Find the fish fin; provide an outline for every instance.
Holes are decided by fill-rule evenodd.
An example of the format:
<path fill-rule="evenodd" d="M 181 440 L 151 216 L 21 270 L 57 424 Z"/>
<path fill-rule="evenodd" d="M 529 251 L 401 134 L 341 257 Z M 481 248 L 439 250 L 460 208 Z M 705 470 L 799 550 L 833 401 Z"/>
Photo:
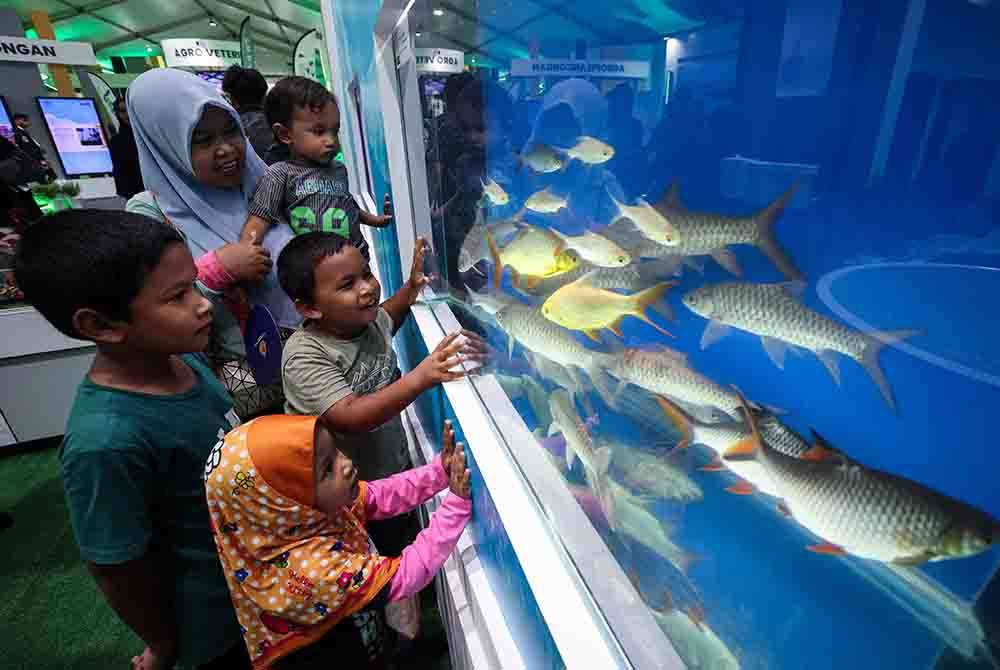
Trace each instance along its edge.
<path fill-rule="evenodd" d="M 529 290 L 534 290 L 539 285 L 542 280 L 542 277 L 533 275 L 527 277 L 526 282 L 526 288 Z"/>
<path fill-rule="evenodd" d="M 789 189 L 753 218 L 758 230 L 758 239 L 756 245 L 780 272 L 790 280 L 803 280 L 805 277 L 779 243 L 774 235 L 774 226 L 795 194 L 799 186 L 800 181 L 796 180 Z"/>
<path fill-rule="evenodd" d="M 743 273 L 741 265 L 733 252 L 725 248 L 715 250 L 710 254 L 713 259 L 728 272 L 737 277 L 742 277 Z"/>
<path fill-rule="evenodd" d="M 495 290 L 500 288 L 503 271 L 503 266 L 499 249 L 496 243 L 489 232 L 484 233 L 494 264 L 493 279 Z"/>
<path fill-rule="evenodd" d="M 508 358 L 513 358 L 514 346 L 514 337 L 508 334 Z"/>
<path fill-rule="evenodd" d="M 644 321 L 658 331 L 667 336 L 673 338 L 674 336 L 651 320 L 644 312 L 652 304 L 662 300 L 664 293 L 671 287 L 676 285 L 677 281 L 669 281 L 663 282 L 632 296 L 633 304 L 633 310 L 631 313 L 638 318 Z"/>
<path fill-rule="evenodd" d="M 682 264 L 690 268 L 703 275 L 705 271 L 705 264 L 704 260 L 698 257 L 690 256 L 685 256 Z"/>
<path fill-rule="evenodd" d="M 657 208 L 661 208 L 674 211 L 685 211 L 685 208 L 681 200 L 679 183 L 675 180 L 671 184 L 664 196 L 656 203 Z"/>
<path fill-rule="evenodd" d="M 757 489 L 754 485 L 746 481 L 740 481 L 724 489 L 729 493 L 735 495 L 751 495 L 755 493 Z"/>
<path fill-rule="evenodd" d="M 720 458 L 716 455 L 711 462 L 699 468 L 701 471 L 708 472 L 718 472 L 723 471 L 726 469 Z"/>
<path fill-rule="evenodd" d="M 874 333 L 865 347 L 861 355 L 860 363 L 868 373 L 878 387 L 884 399 L 892 411 L 896 412 L 894 397 L 890 386 L 879 364 L 879 354 L 885 346 L 895 344 L 914 336 L 921 335 L 920 331 L 914 330 L 900 330 Z"/>
<path fill-rule="evenodd" d="M 611 463 L 612 457 L 612 449 L 609 447 L 602 447 L 595 450 L 595 464 L 598 476 L 603 478 L 606 475 Z"/>
<path fill-rule="evenodd" d="M 701 349 L 705 350 L 714 343 L 726 336 L 730 331 L 732 327 L 710 319 L 701 338 L 700 345 Z"/>
<path fill-rule="evenodd" d="M 836 357 L 836 352 L 829 350 L 821 350 L 816 352 L 816 355 L 829 372 L 837 385 L 841 386 L 841 378 L 838 361 Z"/>
<path fill-rule="evenodd" d="M 795 281 L 790 281 L 779 284 L 780 287 L 789 295 L 797 299 L 801 299 L 803 296 L 807 287 L 807 282 L 803 280 L 793 280 Z"/>
<path fill-rule="evenodd" d="M 687 552 L 683 552 L 677 557 L 676 566 L 680 571 L 681 573 L 686 575 L 692 565 L 700 561 L 705 560 L 703 556 L 696 554 Z"/>
<path fill-rule="evenodd" d="M 597 331 L 592 329 L 581 330 L 589 339 L 599 344 L 602 344 L 602 341 Z"/>
<path fill-rule="evenodd" d="M 826 462 L 842 460 L 841 454 L 835 450 L 829 449 L 821 445 L 817 444 L 809 449 L 800 456 L 801 460 L 815 462 Z"/>
<path fill-rule="evenodd" d="M 724 452 L 723 457 L 725 461 L 739 462 L 755 460 L 758 445 L 751 436 L 736 443 Z"/>
<path fill-rule="evenodd" d="M 639 264 L 638 270 L 640 277 L 643 281 L 654 281 L 666 277 L 671 276 L 675 277 L 680 275 L 683 258 L 682 256 L 677 255 L 651 261 L 643 262 Z"/>
<path fill-rule="evenodd" d="M 761 339 L 764 349 L 773 363 L 780 369 L 784 370 L 785 358 L 790 345 L 779 339 L 761 335 Z"/>
<path fill-rule="evenodd" d="M 792 512 L 785 501 L 779 501 L 776 506 L 777 511 L 783 516 L 787 518 L 793 518 Z"/>
<path fill-rule="evenodd" d="M 824 541 L 822 543 L 808 546 L 807 550 L 815 553 L 829 555 L 845 555 L 848 553 L 843 547 Z"/>
<path fill-rule="evenodd" d="M 690 445 L 693 440 L 693 419 L 677 405 L 664 397 L 659 395 L 654 395 L 654 398 L 675 429 L 680 433 L 681 439 L 674 449 L 683 449 Z"/>
<path fill-rule="evenodd" d="M 621 319 L 618 319 L 613 323 L 608 326 L 608 329 L 620 338 L 625 338 L 621 330 Z"/>
<path fill-rule="evenodd" d="M 912 556 L 896 558 L 891 561 L 891 563 L 898 566 L 911 567 L 919 566 L 934 558 L 935 553 L 929 550 Z"/>

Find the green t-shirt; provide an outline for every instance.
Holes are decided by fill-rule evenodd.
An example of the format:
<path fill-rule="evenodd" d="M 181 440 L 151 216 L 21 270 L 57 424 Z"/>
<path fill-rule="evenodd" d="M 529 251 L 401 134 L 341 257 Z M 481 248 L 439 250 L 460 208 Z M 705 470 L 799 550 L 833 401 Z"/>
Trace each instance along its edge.
<path fill-rule="evenodd" d="M 99 386 L 86 377 L 79 387 L 59 456 L 60 467 L 74 533 L 83 560 L 101 565 L 114 565 L 140 558 L 151 549 L 161 550 L 168 560 L 163 564 L 173 568 L 174 598 L 181 666 L 196 665 L 209 661 L 241 641 L 241 635 L 210 528 L 203 479 L 207 457 L 216 442 L 239 423 L 228 394 L 199 356 L 187 355 L 182 358 L 199 377 L 193 389 L 179 395 L 157 396 Z"/>

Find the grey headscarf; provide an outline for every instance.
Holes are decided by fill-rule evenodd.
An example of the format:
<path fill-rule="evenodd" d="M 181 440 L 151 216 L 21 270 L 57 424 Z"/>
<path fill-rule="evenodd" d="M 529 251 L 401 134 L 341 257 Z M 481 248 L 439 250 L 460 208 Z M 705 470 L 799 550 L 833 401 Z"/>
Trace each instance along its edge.
<path fill-rule="evenodd" d="M 141 171 L 146 189 L 154 195 L 159 206 L 169 221 L 184 233 L 192 252 L 196 256 L 237 240 L 248 216 L 248 201 L 267 167 L 247 142 L 242 185 L 241 189 L 222 189 L 199 184 L 194 176 L 190 152 L 192 134 L 207 104 L 226 110 L 238 124 L 240 116 L 212 85 L 193 74 L 181 70 L 160 68 L 148 71 L 135 79 L 129 87 L 128 106 L 137 145 Z"/>

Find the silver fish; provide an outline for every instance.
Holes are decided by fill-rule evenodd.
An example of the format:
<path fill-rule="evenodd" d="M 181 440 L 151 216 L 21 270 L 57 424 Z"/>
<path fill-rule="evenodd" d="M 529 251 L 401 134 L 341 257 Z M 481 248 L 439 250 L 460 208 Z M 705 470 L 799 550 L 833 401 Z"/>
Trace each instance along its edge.
<path fill-rule="evenodd" d="M 660 498 L 674 500 L 685 503 L 695 502 L 703 499 L 703 493 L 699 485 L 689 477 L 687 473 L 667 457 L 639 448 L 624 444 L 618 441 L 598 440 L 598 444 L 611 449 L 616 467 L 623 473 L 624 483 L 634 487 L 643 492 Z"/>
<path fill-rule="evenodd" d="M 677 448 L 684 448 L 690 444 L 700 444 L 714 452 L 713 462 L 700 468 L 704 471 L 719 471 L 727 468 L 744 481 L 726 488 L 728 492 L 740 495 L 748 495 L 758 491 L 779 499 L 781 493 L 763 466 L 753 461 L 724 462 L 722 457 L 728 451 L 744 443 L 751 438 L 752 433 L 744 420 L 728 420 L 716 423 L 707 423 L 694 418 L 675 404 L 663 398 L 658 398 L 659 405 L 682 437 Z M 762 439 L 773 449 L 792 458 L 801 458 L 812 449 L 808 442 L 771 413 L 761 413 L 758 423 Z"/>
<path fill-rule="evenodd" d="M 681 611 L 672 607 L 663 611 L 651 609 L 653 616 L 688 670 L 739 670 L 741 666 L 738 660 L 729 648 L 705 622 L 693 613 Z"/>
<path fill-rule="evenodd" d="M 604 381 L 604 374 L 600 367 L 610 362 L 612 356 L 586 348 L 574 337 L 570 331 L 547 319 L 539 309 L 520 305 L 511 305 L 498 311 L 495 315 L 496 324 L 508 335 L 508 353 L 512 356 L 514 340 L 520 342 L 526 349 L 542 356 L 551 362 L 561 365 L 571 377 L 577 380 L 576 387 L 582 387 L 578 371 L 583 370 L 590 374 L 591 380 L 601 388 Z"/>
<path fill-rule="evenodd" d="M 502 309 L 514 305 L 522 305 L 519 301 L 500 292 L 489 292 L 484 289 L 480 292 L 475 291 L 467 286 L 468 301 L 472 306 L 477 307 L 492 316 Z"/>
<path fill-rule="evenodd" d="M 574 461 L 578 459 L 583 463 L 588 483 L 599 500 L 610 526 L 613 530 L 617 529 L 616 507 L 608 483 L 607 477 L 612 455 L 611 449 L 606 446 L 597 448 L 587 427 L 577 412 L 573 399 L 565 390 L 557 389 L 549 396 L 549 410 L 552 417 L 549 434 L 562 433 L 566 443 L 565 451 L 567 468 L 572 469 Z"/>
<path fill-rule="evenodd" d="M 555 213 L 562 209 L 567 207 L 567 199 L 552 192 L 550 188 L 546 188 L 531 195 L 525 203 L 525 207 L 532 211 L 540 213 Z"/>
<path fill-rule="evenodd" d="M 590 283 L 596 288 L 610 290 L 624 290 L 630 292 L 640 291 L 656 283 L 660 279 L 674 275 L 676 271 L 676 264 L 655 261 L 644 263 L 634 263 L 628 266 L 612 268 L 600 268 L 584 261 L 568 272 L 545 279 L 530 288 L 521 287 L 523 292 L 535 296 L 548 296 L 560 288 L 590 273 Z M 669 319 L 670 314 L 664 313 Z"/>
<path fill-rule="evenodd" d="M 686 404 L 717 408 L 734 419 L 741 419 L 739 399 L 736 395 L 692 368 L 685 355 L 665 346 L 659 346 L 654 349 L 648 350 L 633 348 L 625 350 L 606 368 L 606 372 L 620 381 L 616 396 L 620 393 L 625 383 L 631 383 L 654 394 L 670 396 Z"/>
<path fill-rule="evenodd" d="M 494 205 L 506 205 L 509 201 L 509 197 L 505 190 L 494 180 L 490 177 L 486 177 L 485 181 L 481 176 L 480 181 L 485 195 Z"/>
<path fill-rule="evenodd" d="M 593 165 L 605 163 L 615 156 L 615 151 L 613 147 L 595 138 L 588 136 L 580 136 L 573 147 L 566 149 L 561 149 L 568 157 L 579 160 L 584 163 Z"/>
<path fill-rule="evenodd" d="M 564 168 L 567 162 L 566 157 L 559 152 L 542 143 L 538 143 L 533 145 L 527 153 L 523 154 L 521 160 L 533 170 L 538 173 L 550 173 L 558 171 Z"/>
<path fill-rule="evenodd" d="M 753 414 L 748 412 L 752 434 L 751 439 L 725 453 L 724 462 L 755 460 L 763 466 L 775 484 L 792 518 L 824 542 L 808 548 L 816 553 L 847 554 L 883 562 L 907 565 L 965 557 L 981 553 L 1000 540 L 1000 522 L 978 509 L 902 477 L 868 468 L 835 449 L 816 434 L 817 447 L 803 458 L 797 459 L 778 452 L 762 441 Z"/>
<path fill-rule="evenodd" d="M 664 198 L 652 207 L 669 222 L 677 232 L 679 243 L 672 249 L 677 253 L 685 255 L 709 255 L 732 274 L 742 276 L 742 269 L 735 256 L 727 247 L 731 245 L 751 245 L 757 247 L 788 280 L 802 280 L 804 276 L 778 242 L 774 234 L 774 226 L 798 188 L 798 181 L 765 209 L 751 216 L 737 217 L 690 211 L 681 204 L 676 184 L 672 187 Z"/>
<path fill-rule="evenodd" d="M 645 546 L 667 560 L 682 573 L 686 573 L 695 557 L 676 544 L 671 538 L 674 529 L 650 511 L 642 497 L 637 497 L 612 478 L 608 478 L 608 484 L 615 507 L 614 513 L 616 518 L 617 532 Z"/>
<path fill-rule="evenodd" d="M 499 373 L 493 373 L 501 387 L 510 399 L 524 398 L 529 404 L 540 426 L 544 426 L 546 430 L 552 425 L 552 417 L 549 407 L 549 395 L 537 380 L 529 376 L 515 376 Z"/>
<path fill-rule="evenodd" d="M 802 347 L 815 353 L 827 368 L 838 386 L 840 382 L 839 364 L 833 353 L 839 353 L 854 359 L 868 372 L 891 409 L 896 410 L 891 389 L 879 365 L 879 355 L 883 348 L 918 334 L 918 331 L 907 330 L 866 334 L 838 323 L 802 305 L 797 299 L 804 289 L 804 284 L 796 282 L 788 284 L 758 284 L 743 282 L 727 282 L 695 289 L 684 296 L 683 302 L 689 309 L 710 321 L 701 340 L 702 349 L 724 336 L 732 326 L 760 336 L 766 351 L 773 362 L 782 370 L 788 345 Z"/>

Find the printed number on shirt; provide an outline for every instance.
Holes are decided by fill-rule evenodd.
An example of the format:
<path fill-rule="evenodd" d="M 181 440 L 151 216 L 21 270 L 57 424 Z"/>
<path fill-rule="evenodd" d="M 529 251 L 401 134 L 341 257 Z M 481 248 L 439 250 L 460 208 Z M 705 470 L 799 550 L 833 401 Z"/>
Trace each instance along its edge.
<path fill-rule="evenodd" d="M 350 227 L 347 214 L 344 210 L 337 208 L 326 209 L 322 215 L 319 230 L 321 232 L 338 234 L 346 239 L 350 238 Z M 290 213 L 290 224 L 294 232 L 298 235 L 316 231 L 316 215 L 310 207 L 300 206 L 293 209 Z"/>

